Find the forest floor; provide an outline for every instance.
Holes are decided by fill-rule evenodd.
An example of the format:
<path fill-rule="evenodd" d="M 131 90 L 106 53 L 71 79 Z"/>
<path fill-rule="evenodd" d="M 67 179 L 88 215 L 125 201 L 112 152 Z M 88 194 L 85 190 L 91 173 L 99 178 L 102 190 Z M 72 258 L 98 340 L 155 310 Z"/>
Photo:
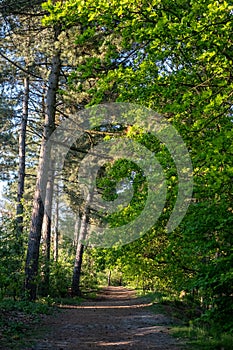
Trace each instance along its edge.
<path fill-rule="evenodd" d="M 55 315 L 46 316 L 40 325 L 44 330 L 42 338 L 38 338 L 34 339 L 34 346 L 21 348 L 27 350 L 43 350 L 47 349 L 60 350 L 83 350 L 92 349 L 115 350 L 126 350 L 130 349 L 137 350 L 147 349 L 162 350 L 180 350 L 185 348 L 185 344 L 181 341 L 171 336 L 170 329 L 178 321 L 163 313 L 160 307 L 151 308 L 150 302 L 144 298 L 137 298 L 134 291 L 121 287 L 109 287 L 103 289 L 97 296 L 95 300 L 86 301 L 82 302 L 80 306 L 63 305 Z"/>

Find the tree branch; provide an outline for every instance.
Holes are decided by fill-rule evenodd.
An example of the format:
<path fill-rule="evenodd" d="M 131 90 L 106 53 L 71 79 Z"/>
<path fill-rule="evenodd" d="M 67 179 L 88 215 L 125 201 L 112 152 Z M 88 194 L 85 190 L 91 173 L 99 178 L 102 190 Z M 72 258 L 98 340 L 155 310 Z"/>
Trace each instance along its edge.
<path fill-rule="evenodd" d="M 38 76 L 26 69 L 16 63 L 9 58 L 0 51 L 0 56 L 10 63 L 11 64 L 20 70 L 28 75 L 29 75 L 35 78 L 42 80 L 42 78 Z"/>

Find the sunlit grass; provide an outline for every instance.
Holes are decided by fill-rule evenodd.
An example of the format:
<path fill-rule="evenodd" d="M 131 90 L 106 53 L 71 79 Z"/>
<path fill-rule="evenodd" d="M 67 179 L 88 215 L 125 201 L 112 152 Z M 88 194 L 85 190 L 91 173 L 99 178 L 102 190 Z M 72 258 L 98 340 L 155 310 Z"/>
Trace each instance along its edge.
<path fill-rule="evenodd" d="M 205 350 L 232 350 L 233 344 L 233 336 L 229 334 L 220 334 L 216 332 L 212 334 L 204 328 L 195 327 L 191 325 L 191 326 L 187 327 L 181 326 L 172 328 L 172 334 L 176 337 L 186 339 L 186 343 L 191 346 L 192 349 Z"/>
<path fill-rule="evenodd" d="M 151 292 L 147 293 L 141 290 L 140 289 L 137 293 L 140 297 L 149 299 L 154 304 L 151 308 L 152 312 L 156 313 L 161 312 L 166 314 L 174 320 L 176 325 L 171 327 L 171 334 L 175 337 L 183 339 L 190 349 L 197 350 L 233 350 L 233 335 L 220 330 L 215 324 L 201 322 L 199 321 L 202 312 L 200 306 L 189 300 L 182 300 L 178 297 L 172 294 L 160 292 Z"/>

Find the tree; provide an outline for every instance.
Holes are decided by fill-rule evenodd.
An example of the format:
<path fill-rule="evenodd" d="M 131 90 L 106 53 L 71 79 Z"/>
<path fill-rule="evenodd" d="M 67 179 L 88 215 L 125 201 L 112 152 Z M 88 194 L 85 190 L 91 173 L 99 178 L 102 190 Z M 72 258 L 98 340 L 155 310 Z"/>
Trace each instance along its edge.
<path fill-rule="evenodd" d="M 17 204 L 16 215 L 18 235 L 22 237 L 23 225 L 23 206 L 22 202 L 24 193 L 25 181 L 25 171 L 26 149 L 26 131 L 28 119 L 29 99 L 29 88 L 30 84 L 28 75 L 24 79 L 24 93 L 22 111 L 22 116 L 20 128 L 19 141 L 19 156 L 18 179 Z"/>
<path fill-rule="evenodd" d="M 184 1 L 153 1 L 149 4 L 145 1 L 106 1 L 88 1 L 82 2 L 77 0 L 58 3 L 54 7 L 50 1 L 47 7 L 51 21 L 63 20 L 64 25 L 70 26 L 78 21 L 90 22 L 83 34 L 95 33 L 95 28 L 101 27 L 103 31 L 111 31 L 111 42 L 107 43 L 109 50 L 109 62 L 117 62 L 117 65 L 110 66 L 104 71 L 87 65 L 78 68 L 77 76 L 98 76 L 97 84 L 90 89 L 93 104 L 108 100 L 131 101 L 151 107 L 162 113 L 178 130 L 189 148 L 194 168 L 195 184 L 192 204 L 183 224 L 171 236 L 165 236 L 166 242 L 160 254 L 161 265 L 154 266 L 155 256 L 151 260 L 147 267 L 164 276 L 168 273 L 175 278 L 179 277 L 180 285 L 191 289 L 198 285 L 200 295 L 207 297 L 206 303 L 211 299 L 216 308 L 213 313 L 219 317 L 218 311 L 228 317 L 227 311 L 231 290 L 227 291 L 226 284 L 232 285 L 230 267 L 226 276 L 223 280 L 222 273 L 223 260 L 227 265 L 232 258 L 230 247 L 231 238 L 229 234 L 228 225 L 231 216 L 232 190 L 232 148 L 230 142 L 232 135 L 232 40 L 232 1 L 217 2 L 207 1 L 188 2 Z M 176 247 L 181 247 L 182 259 L 178 256 Z M 211 282 L 212 288 L 207 287 L 207 282 Z M 184 282 L 188 275 L 188 284 Z M 157 242 L 154 237 L 151 242 Z M 174 261 L 176 269 L 172 268 Z M 207 273 L 208 278 L 202 278 Z M 216 217 L 217 212 L 222 214 Z"/>
<path fill-rule="evenodd" d="M 17 214 L 16 218 L 18 225 L 18 240 L 22 239 L 23 221 L 23 202 L 25 175 L 29 174 L 31 164 L 35 165 L 37 162 L 28 157 L 29 153 L 31 158 L 33 152 L 31 146 L 26 155 L 26 142 L 30 140 L 34 144 L 38 139 L 40 132 L 37 128 L 35 116 L 39 119 L 38 116 L 44 118 L 45 109 L 43 104 L 46 80 L 48 61 L 51 57 L 56 55 L 50 52 L 51 48 L 46 47 L 51 38 L 51 31 L 41 25 L 41 17 L 43 13 L 40 6 L 41 1 L 35 2 L 32 7 L 30 1 L 22 1 L 16 5 L 11 2 L 6 5 L 4 1 L 1 3 L 2 7 L 2 21 L 7 24 L 3 28 L 2 35 L 5 42 L 0 55 L 5 62 L 15 69 L 14 78 L 16 82 L 15 87 L 11 89 L 19 94 L 19 99 L 21 92 L 21 86 L 23 91 L 21 123 L 19 135 L 19 160 L 18 183 L 17 210 Z M 50 78 L 50 84 L 47 95 L 47 115 L 55 110 L 53 97 L 51 97 L 51 92 L 56 86 Z M 30 122 L 28 134 L 33 131 L 31 139 L 26 135 L 26 129 L 28 121 Z M 28 173 L 25 174 L 25 166 L 26 164 Z M 18 112 L 18 104 L 22 102 L 19 100 L 16 106 Z M 56 56 L 54 61 L 56 66 Z M 39 39 L 40 45 L 37 44 Z M 25 46 L 21 44 L 24 42 Z"/>
<path fill-rule="evenodd" d="M 44 130 L 40 153 L 39 167 L 38 171 L 36 187 L 33 204 L 33 208 L 28 246 L 25 270 L 25 289 L 29 296 L 30 300 L 35 300 L 36 296 L 36 283 L 35 279 L 37 275 L 38 271 L 39 248 L 40 246 L 41 232 L 44 213 L 44 207 L 42 189 L 46 190 L 48 166 L 50 158 L 50 151 L 48 147 L 47 141 L 54 130 L 55 126 L 56 99 L 61 67 L 60 54 L 59 49 L 55 54 L 52 60 L 51 69 L 48 83 L 48 87 L 46 99 L 46 106 Z M 54 31 L 54 42 L 56 42 L 60 33 L 60 29 L 58 26 Z"/>
<path fill-rule="evenodd" d="M 2 82 L 3 92 L 8 90 L 8 100 L 14 111 L 12 118 L 12 128 L 19 127 L 18 146 L 18 184 L 16 200 L 16 240 L 18 243 L 18 250 L 23 254 L 22 250 L 23 238 L 23 224 L 24 208 L 23 204 L 25 188 L 26 149 L 27 135 L 26 131 L 29 117 L 30 99 L 30 87 L 31 83 L 30 79 L 33 75 L 35 81 L 35 70 L 32 63 L 33 59 L 30 55 L 31 47 L 33 43 L 32 36 L 33 21 L 30 16 L 22 15 L 15 15 L 10 8 L 6 8 L 4 2 L 2 2 L 1 21 L 3 25 L 1 33 L 2 40 L 1 59 L 1 64 L 5 64 L 7 68 L 5 68 L 6 76 Z M 22 47 L 22 42 L 24 42 L 29 50 L 25 56 Z M 12 163 L 11 173 L 14 174 L 16 170 Z M 29 30 L 26 36 L 24 31 Z M 15 101 L 13 105 L 11 101 Z M 16 162 L 16 155 L 14 161 Z"/>

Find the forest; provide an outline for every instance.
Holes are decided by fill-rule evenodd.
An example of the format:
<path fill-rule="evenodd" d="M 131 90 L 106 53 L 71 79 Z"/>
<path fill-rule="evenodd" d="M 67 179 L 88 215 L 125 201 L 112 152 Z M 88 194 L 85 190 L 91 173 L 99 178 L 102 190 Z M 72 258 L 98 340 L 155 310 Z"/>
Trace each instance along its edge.
<path fill-rule="evenodd" d="M 124 286 L 145 292 L 161 293 L 201 311 L 196 322 L 213 334 L 232 335 L 233 329 L 233 234 L 233 108 L 233 2 L 228 0 L 150 0 L 47 0 L 0 0 L 1 41 L 0 56 L 0 189 L 0 305 L 7 300 L 33 302 L 63 298 L 76 298 L 103 285 Z"/>

